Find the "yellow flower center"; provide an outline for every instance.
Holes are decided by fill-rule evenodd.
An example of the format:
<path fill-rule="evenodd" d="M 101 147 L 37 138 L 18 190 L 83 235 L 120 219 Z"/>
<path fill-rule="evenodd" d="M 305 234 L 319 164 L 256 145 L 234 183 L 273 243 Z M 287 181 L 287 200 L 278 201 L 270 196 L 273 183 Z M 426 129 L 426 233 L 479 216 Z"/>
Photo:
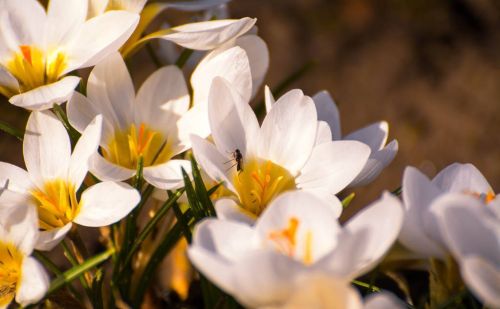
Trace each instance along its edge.
<path fill-rule="evenodd" d="M 167 162 L 173 155 L 170 145 L 160 132 L 149 128 L 144 123 L 140 123 L 138 130 L 135 124 L 131 125 L 127 131 L 117 131 L 109 143 L 107 149 L 103 150 L 104 157 L 109 161 L 118 165 L 131 169 L 136 169 L 140 157 L 142 157 L 144 167 L 156 165 Z"/>
<path fill-rule="evenodd" d="M 8 305 L 12 300 L 14 298 L 18 283 L 21 278 L 21 274 L 23 258 L 23 255 L 13 244 L 0 241 L 0 306 L 2 307 Z"/>
<path fill-rule="evenodd" d="M 266 207 L 270 201 L 280 194 L 286 191 L 296 189 L 294 177 L 284 168 L 268 160 L 253 159 L 244 162 L 241 170 L 235 173 L 233 181 L 235 188 L 238 193 L 242 206 L 248 211 L 258 216 Z"/>
<path fill-rule="evenodd" d="M 21 92 L 25 92 L 44 85 L 52 83 L 58 80 L 64 70 L 67 66 L 67 58 L 65 54 L 60 51 L 56 51 L 45 53 L 39 49 L 33 46 L 21 45 L 23 46 L 19 46 L 20 52 L 15 54 L 12 59 L 6 63 L 6 69 L 18 80 L 20 87 L 19 89 L 14 89 L 0 86 L 0 93 L 4 94 L 5 96 L 10 97 Z"/>
<path fill-rule="evenodd" d="M 268 234 L 268 238 L 274 246 L 277 251 L 292 258 L 297 258 L 297 234 L 299 223 L 300 221 L 295 217 L 291 217 L 288 222 L 287 227 L 281 230 L 273 231 Z M 312 264 L 313 260 L 312 251 L 312 232 L 308 231 L 306 235 L 303 255 L 301 256 L 301 260 L 304 264 L 308 265 Z"/>
<path fill-rule="evenodd" d="M 30 191 L 37 205 L 40 229 L 45 230 L 50 230 L 61 227 L 74 220 L 80 209 L 77 200 L 74 186 L 60 179 L 45 182 L 43 190 L 37 189 Z"/>

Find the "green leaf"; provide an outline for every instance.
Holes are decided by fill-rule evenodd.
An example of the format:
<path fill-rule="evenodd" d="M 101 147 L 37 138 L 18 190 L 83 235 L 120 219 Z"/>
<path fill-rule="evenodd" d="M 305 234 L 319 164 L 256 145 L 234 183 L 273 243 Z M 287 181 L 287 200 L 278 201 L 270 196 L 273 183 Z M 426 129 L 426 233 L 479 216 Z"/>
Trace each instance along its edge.
<path fill-rule="evenodd" d="M 74 146 L 80 135 L 81 134 L 77 131 L 70 125 L 69 120 L 65 112 L 61 106 L 57 104 L 53 104 L 53 108 L 52 109 L 55 114 L 61 122 L 67 131 Z"/>
<path fill-rule="evenodd" d="M 18 129 L 13 127 L 7 123 L 2 121 L 0 121 L 0 130 L 16 138 L 21 141 L 23 141 L 24 133 L 24 131 Z"/>
<path fill-rule="evenodd" d="M 50 294 L 57 290 L 63 286 L 70 283 L 75 279 L 80 277 L 87 271 L 107 260 L 114 252 L 114 248 L 110 248 L 103 252 L 88 259 L 84 262 L 82 264 L 74 266 L 70 269 L 66 271 L 61 275 L 56 277 L 51 283 L 46 294 Z"/>
<path fill-rule="evenodd" d="M 182 168 L 181 169 L 185 186 L 186 193 L 191 210 L 192 209 L 195 219 L 198 220 L 204 217 L 203 207 L 202 206 L 198 198 L 192 182 L 191 181 L 186 171 Z"/>
<path fill-rule="evenodd" d="M 184 49 L 183 51 L 178 58 L 175 63 L 176 66 L 180 68 L 183 68 L 185 64 L 189 59 L 191 55 L 192 55 L 194 51 L 190 49 Z"/>
<path fill-rule="evenodd" d="M 182 236 L 183 228 L 181 223 L 177 222 L 167 234 L 164 239 L 156 249 L 151 256 L 139 280 L 136 291 L 134 297 L 133 308 L 140 308 L 145 294 L 156 272 L 158 266 L 180 239 Z M 192 217 L 191 211 L 188 209 L 183 216 L 185 221 L 190 221 Z"/>
<path fill-rule="evenodd" d="M 342 206 L 344 209 L 347 208 L 352 201 L 355 197 L 355 192 L 353 192 L 350 194 L 342 200 Z"/>
<path fill-rule="evenodd" d="M 195 160 L 193 156 L 191 156 L 191 161 L 193 177 L 195 184 L 195 190 L 199 201 L 203 209 L 204 217 L 212 216 L 215 217 L 216 215 L 215 209 L 208 193 L 205 186 L 201 173 Z"/>

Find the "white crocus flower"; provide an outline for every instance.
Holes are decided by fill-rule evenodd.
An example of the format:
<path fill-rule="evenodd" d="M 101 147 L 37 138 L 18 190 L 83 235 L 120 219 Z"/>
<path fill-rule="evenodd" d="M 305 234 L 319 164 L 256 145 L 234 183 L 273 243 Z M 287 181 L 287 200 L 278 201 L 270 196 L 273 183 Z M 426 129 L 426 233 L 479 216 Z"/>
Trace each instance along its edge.
<path fill-rule="evenodd" d="M 490 202 L 496 198 L 494 192 L 482 174 L 472 164 L 463 164 L 455 163 L 443 169 L 432 181 L 414 167 L 407 167 L 404 173 L 402 185 L 402 193 L 405 209 L 405 223 L 403 226 L 400 237 L 401 243 L 414 252 L 423 257 L 431 257 L 445 259 L 449 252 L 437 220 L 432 209 L 439 210 L 439 203 L 435 203 L 440 196 L 450 193 L 458 193 L 474 197 L 479 201 L 486 203 Z"/>
<path fill-rule="evenodd" d="M 388 134 L 388 123 L 384 121 L 375 123 L 355 131 L 343 137 L 341 134 L 340 118 L 338 109 L 335 103 L 327 91 L 322 91 L 313 96 L 317 111 L 319 123 L 318 128 L 319 132 L 317 142 L 318 144 L 332 140 L 352 140 L 359 141 L 369 146 L 371 150 L 370 156 L 363 169 L 349 185 L 351 187 L 366 185 L 374 180 L 381 172 L 385 167 L 391 163 L 398 151 L 398 144 L 397 140 L 393 140 L 386 145 Z M 270 110 L 274 100 L 268 88 L 266 88 L 266 95 L 269 99 L 266 100 L 266 109 Z"/>
<path fill-rule="evenodd" d="M 76 69 L 93 66 L 108 54 L 118 49 L 129 37 L 138 23 L 139 16 L 125 11 L 112 11 L 86 21 L 87 7 L 87 0 L 50 0 L 47 12 L 37 0 L 0 0 L 0 93 L 8 97 L 12 104 L 31 110 L 41 110 L 50 108 L 54 104 L 60 104 L 69 98 L 80 79 L 75 76 L 65 76 Z"/>
<path fill-rule="evenodd" d="M 21 197 L 18 204 L 1 203 L 0 208 L 0 308 L 7 308 L 13 299 L 18 303 L 24 306 L 35 303 L 43 298 L 49 286 L 49 279 L 47 274 L 43 268 L 37 260 L 30 256 L 33 250 L 39 234 L 36 209 L 27 205 L 27 201 Z M 9 201 L 14 193 L 8 191 L 4 191 L 0 194 Z M 4 195 L 10 195 L 6 198 Z"/>
<path fill-rule="evenodd" d="M 253 226 L 240 222 L 216 219 L 206 219 L 195 227 L 192 244 L 188 250 L 188 256 L 196 268 L 205 276 L 244 305 L 251 307 L 278 305 L 285 303 L 293 293 L 293 289 L 304 276 L 314 274 L 323 274 L 341 278 L 348 281 L 371 270 L 381 259 L 396 239 L 401 225 L 403 213 L 399 200 L 387 193 L 378 201 L 366 207 L 342 227 L 337 223 L 336 213 L 329 204 L 311 194 L 299 190 L 283 194 L 276 198 L 257 220 Z"/>
<path fill-rule="evenodd" d="M 450 193 L 437 199 L 431 209 L 436 216 L 446 246 L 451 252 L 454 258 L 458 262 L 463 280 L 470 290 L 487 306 L 493 308 L 500 308 L 500 198 L 488 201 L 482 200 L 473 196 L 456 193 Z"/>
<path fill-rule="evenodd" d="M 116 222 L 125 216 L 136 206 L 140 199 L 139 193 L 127 184 L 114 182 L 103 182 L 93 185 L 82 192 L 79 201 L 77 194 L 88 171 L 89 159 L 96 150 L 100 139 L 102 118 L 98 116 L 83 132 L 72 153 L 70 140 L 62 123 L 49 111 L 33 112 L 29 117 L 23 143 L 23 152 L 27 171 L 8 163 L 0 162 L 0 183 L 9 190 L 25 194 L 32 204 L 38 209 L 39 225 L 41 232 L 36 248 L 40 250 L 50 250 L 62 239 L 72 226 L 73 222 L 84 226 L 97 227 L 109 225 Z"/>
<path fill-rule="evenodd" d="M 329 201 L 338 218 L 342 208 L 335 194 L 344 188 L 361 170 L 369 155 L 369 148 L 361 143 L 354 141 L 343 141 L 326 143 L 318 147 L 313 148 L 317 132 L 316 111 L 312 99 L 306 96 L 299 90 L 293 90 L 281 97 L 260 126 L 254 113 L 247 102 L 230 83 L 222 78 L 217 78 L 213 81 L 209 96 L 208 113 L 211 131 L 215 145 L 196 136 L 192 137 L 194 155 L 207 174 L 216 181 L 225 181 L 225 186 L 239 197 L 240 207 L 231 199 L 220 200 L 217 206 L 218 214 L 222 217 L 248 215 L 247 219 L 251 220 L 260 214 L 275 197 L 286 191 L 297 189 L 308 191 Z"/>

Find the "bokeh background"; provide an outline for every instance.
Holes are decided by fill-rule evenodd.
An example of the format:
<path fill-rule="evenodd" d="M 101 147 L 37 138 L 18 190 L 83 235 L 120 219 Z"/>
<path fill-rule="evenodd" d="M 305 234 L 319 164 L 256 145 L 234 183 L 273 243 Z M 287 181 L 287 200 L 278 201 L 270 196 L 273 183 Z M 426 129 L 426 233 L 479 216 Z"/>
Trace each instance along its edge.
<path fill-rule="evenodd" d="M 271 59 L 270 68 L 266 82 L 272 88 L 309 62 L 314 63 L 300 79 L 288 87 L 303 89 L 306 94 L 312 95 L 325 88 L 332 94 L 340 108 L 343 134 L 379 120 L 387 120 L 390 125 L 390 138 L 399 140 L 400 150 L 395 160 L 373 184 L 356 190 L 357 196 L 347 214 L 377 198 L 384 189 L 392 190 L 399 187 L 405 165 L 414 165 L 430 176 L 452 162 L 471 162 L 479 168 L 498 192 L 500 185 L 500 0 L 453 0 L 447 1 L 421 0 L 234 0 L 230 4 L 231 16 L 235 17 L 258 17 L 259 33 L 269 46 Z M 22 165 L 21 143 L 0 131 L 0 160 Z M 27 113 L 11 106 L 2 98 L 0 102 L 0 120 L 22 127 L 26 121 Z"/>

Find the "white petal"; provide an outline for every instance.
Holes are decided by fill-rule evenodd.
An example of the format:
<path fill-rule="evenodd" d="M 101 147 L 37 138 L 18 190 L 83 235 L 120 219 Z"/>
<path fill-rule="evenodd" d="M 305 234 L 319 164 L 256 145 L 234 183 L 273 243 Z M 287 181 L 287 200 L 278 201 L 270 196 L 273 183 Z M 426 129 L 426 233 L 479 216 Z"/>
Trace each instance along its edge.
<path fill-rule="evenodd" d="M 365 298 L 365 302 L 364 309 L 402 309 L 407 308 L 404 302 L 399 299 L 394 295 L 392 293 L 383 291 L 384 292 L 380 292 L 371 294 Z"/>
<path fill-rule="evenodd" d="M 335 213 L 330 206 L 323 201 L 306 192 L 300 191 L 291 191 L 278 196 L 265 210 L 257 220 L 255 224 L 255 228 L 262 242 L 268 243 L 270 233 L 285 229 L 289 224 L 290 219 L 294 218 L 298 221 L 297 232 L 297 246 L 295 258 L 302 259 L 307 252 L 311 254 L 313 261 L 319 260 L 334 248 L 337 244 L 337 236 L 340 232 L 340 227 L 337 221 Z M 306 242 L 312 240 L 311 253 L 306 247 Z M 311 239 L 307 240 L 308 233 L 312 236 Z M 274 243 L 267 244 L 274 249 Z"/>
<path fill-rule="evenodd" d="M 342 204 L 335 194 L 331 193 L 328 189 L 329 188 L 322 187 L 318 187 L 316 188 L 310 188 L 302 189 L 301 191 L 309 193 L 324 201 L 327 205 L 328 204 L 334 213 L 336 218 L 338 218 L 342 215 L 343 208 Z"/>
<path fill-rule="evenodd" d="M 479 257 L 470 257 L 461 261 L 461 273 L 466 284 L 479 299 L 487 306 L 494 308 L 500 308 L 500 271 L 497 263 L 497 266 L 484 260 Z"/>
<path fill-rule="evenodd" d="M 232 85 L 223 78 L 217 77 L 213 81 L 209 97 L 209 120 L 213 138 L 217 147 L 221 153 L 226 153 L 228 158 L 237 148 L 245 157 L 247 150 L 247 146 L 252 142 L 248 140 L 257 136 L 259 129 L 259 125 L 256 116 L 251 108 L 232 87 Z"/>
<path fill-rule="evenodd" d="M 217 200 L 214 206 L 217 214 L 217 217 L 222 220 L 228 220 L 242 223 L 250 225 L 255 224 L 256 216 L 249 212 L 245 211 L 245 209 L 239 206 L 233 199 L 229 198 L 222 198 Z"/>
<path fill-rule="evenodd" d="M 143 175 L 145 180 L 149 183 L 157 188 L 165 190 L 170 190 L 179 188 L 184 186 L 183 178 L 181 170 L 182 167 L 190 176 L 191 172 L 191 163 L 187 160 L 170 160 L 162 164 L 144 168 Z"/>
<path fill-rule="evenodd" d="M 69 137 L 62 123 L 48 110 L 43 112 L 33 112 L 29 117 L 23 142 L 23 153 L 26 166 L 32 180 L 41 188 L 46 180 L 50 180 L 58 178 L 66 180 L 68 170 L 70 162 L 71 146 Z"/>
<path fill-rule="evenodd" d="M 198 50 L 208 50 L 213 49 L 227 42 L 240 36 L 250 30 L 257 20 L 245 17 L 238 20 L 221 20 L 192 23 L 172 28 L 171 27 L 172 33 L 166 35 L 162 37 L 186 48 Z"/>
<path fill-rule="evenodd" d="M 88 1 L 82 0 L 51 0 L 48 5 L 47 24 L 47 43 L 51 45 L 58 46 L 62 45 L 67 41 L 71 39 L 71 37 L 75 32 L 85 21 L 87 15 L 88 5 Z"/>
<path fill-rule="evenodd" d="M 16 78 L 7 70 L 1 65 L 0 66 L 0 86 L 10 89 L 14 89 L 18 91 L 19 91 L 19 84 Z M 1 35 L 0 33 L 0 37 L 1 39 Z M 2 57 L 1 53 L 0 57 Z"/>
<path fill-rule="evenodd" d="M 203 139 L 197 136 L 193 135 L 191 137 L 193 153 L 198 163 L 209 177 L 217 182 L 224 181 L 224 186 L 233 192 L 236 192 L 232 183 L 229 179 L 226 173 L 229 167 L 226 163 L 227 161 L 227 157 L 223 156 L 217 149 L 214 145 Z"/>
<path fill-rule="evenodd" d="M 49 287 L 49 277 L 42 265 L 35 259 L 31 257 L 24 257 L 22 265 L 21 280 L 17 288 L 16 297 L 16 301 L 23 306 L 36 303 L 44 297 Z"/>
<path fill-rule="evenodd" d="M 211 87 L 213 79 L 218 76 L 222 77 L 227 80 L 242 98 L 244 102 L 249 102 L 252 92 L 252 76 L 249 61 L 246 52 L 241 48 L 237 46 L 226 50 L 222 49 L 223 51 L 216 50 L 206 56 L 197 66 L 191 77 L 191 84 L 193 88 L 193 101 L 195 105 L 206 105 Z"/>
<path fill-rule="evenodd" d="M 139 90 L 135 102 L 137 112 L 136 119 L 137 123 L 145 123 L 154 127 L 155 129 L 160 130 L 166 135 L 179 119 L 189 109 L 190 99 L 184 76 L 177 66 L 167 66 L 159 69 L 149 76 Z"/>
<path fill-rule="evenodd" d="M 261 129 L 259 155 L 263 158 L 269 159 L 278 164 L 288 169 L 292 174 L 296 174 L 304 165 L 311 154 L 315 142 L 317 127 L 317 119 L 316 110 L 313 102 L 311 98 L 303 95 L 302 91 L 298 90 L 292 90 L 285 94 L 276 102 L 271 110 L 264 120 Z"/>
<path fill-rule="evenodd" d="M 75 223 L 86 226 L 93 227 L 107 226 L 120 220 L 126 216 L 140 202 L 140 195 L 138 191 L 127 184 L 118 182 L 102 182 L 92 186 L 83 192 L 80 203 L 80 211 L 74 220 Z"/>
<path fill-rule="evenodd" d="M 306 164 L 302 169 L 300 175 L 297 179 L 297 186 L 304 189 L 325 188 L 332 194 L 336 194 L 346 187 L 360 172 L 363 168 L 370 154 L 370 149 L 365 144 L 354 141 L 332 141 L 334 142 L 325 143 L 318 145 L 314 148 L 311 155 Z"/>
<path fill-rule="evenodd" d="M 402 184 L 402 193 L 405 209 L 405 217 L 399 238 L 399 240 L 402 244 L 416 253 L 426 257 L 444 257 L 445 253 L 445 249 L 439 239 L 434 238 L 435 235 L 428 234 L 424 227 L 424 216 L 429 213 L 429 208 L 433 200 L 441 194 L 440 190 L 430 182 L 428 178 L 415 168 L 410 166 L 405 169 Z"/>
<path fill-rule="evenodd" d="M 83 181 L 89 169 L 89 162 L 91 157 L 97 150 L 101 138 L 102 116 L 98 115 L 88 126 L 83 133 L 75 146 L 73 153 L 70 160 L 70 164 L 68 174 L 68 180 L 78 189 Z"/>
<path fill-rule="evenodd" d="M 67 52 L 70 58 L 67 68 L 64 73 L 66 73 L 78 68 L 88 67 L 96 64 L 109 54 L 119 49 L 131 35 L 138 23 L 140 15 L 123 11 L 109 11 L 85 22 L 75 36 Z"/>
<path fill-rule="evenodd" d="M 397 140 L 393 140 L 386 146 L 382 150 L 378 150 L 374 152 L 372 152 L 362 171 L 359 174 L 349 185 L 349 187 L 353 187 L 362 186 L 367 184 L 373 181 L 382 171 L 387 165 L 391 163 L 398 151 L 398 144 Z"/>
<path fill-rule="evenodd" d="M 36 250 L 47 251 L 51 251 L 66 235 L 70 230 L 72 226 L 72 223 L 69 223 L 64 226 L 60 228 L 55 229 L 48 231 L 40 231 L 38 239 L 35 248 Z"/>
<path fill-rule="evenodd" d="M 21 196 L 25 198 L 25 202 L 21 204 L 12 205 L 16 207 L 8 207 L 8 215 L 0 219 L 2 229 L 5 229 L 6 233 L 4 236 L 6 240 L 15 244 L 18 249 L 26 255 L 30 255 L 38 238 L 38 218 L 36 208 L 29 204 L 26 196 Z M 9 193 L 10 192 L 3 191 L 1 195 L 3 197 L 5 193 Z M 6 204 L 2 204 L 2 208 L 6 208 Z"/>
<path fill-rule="evenodd" d="M 93 108 L 101 114 L 106 121 L 112 123 L 114 127 L 126 130 L 133 120 L 133 116 L 135 93 L 134 87 L 131 78 L 124 61 L 119 53 L 114 52 L 94 67 L 88 79 L 87 90 L 88 99 L 93 103 Z"/>
<path fill-rule="evenodd" d="M 136 172 L 135 170 L 125 168 L 112 163 L 107 160 L 97 153 L 94 153 L 91 158 L 89 164 L 89 171 L 102 181 L 123 181 L 128 179 L 134 176 Z"/>
<path fill-rule="evenodd" d="M 318 145 L 324 143 L 331 142 L 332 140 L 332 134 L 329 126 L 326 122 L 322 121 L 318 121 L 317 125 L 318 125 L 316 137 L 315 141 L 315 145 Z"/>
<path fill-rule="evenodd" d="M 208 110 L 207 106 L 196 105 L 192 108 L 179 119 L 177 123 L 177 138 L 179 143 L 179 147 L 178 152 L 180 153 L 190 148 L 191 148 L 191 135 L 196 135 L 200 137 L 205 138 L 210 135 L 210 127 L 208 119 Z"/>
<path fill-rule="evenodd" d="M 337 140 L 341 139 L 341 125 L 339 113 L 338 109 L 334 101 L 328 91 L 323 91 L 319 92 L 312 97 L 316 106 L 318 116 L 318 120 L 327 122 L 330 127 L 333 139 Z"/>
<path fill-rule="evenodd" d="M 265 101 L 266 113 L 267 115 L 270 111 L 275 102 L 275 100 L 271 91 L 269 87 L 266 85 L 264 89 L 265 91 Z"/>
<path fill-rule="evenodd" d="M 55 104 L 60 104 L 68 100 L 72 95 L 74 90 L 80 81 L 80 78 L 75 76 L 67 76 L 56 82 L 35 88 L 31 90 L 14 96 L 9 99 L 9 102 L 14 105 L 30 110 L 45 110 L 50 108 Z"/>
<path fill-rule="evenodd" d="M 24 170 L 14 165 L 4 162 L 0 162 L 0 188 L 7 188 L 13 191 L 23 193 L 31 189 L 33 186 L 28 173 Z"/>
<path fill-rule="evenodd" d="M 349 140 L 356 140 L 364 143 L 368 145 L 371 149 L 374 152 L 381 149 L 385 144 L 387 140 L 388 134 L 388 122 L 382 121 L 367 126 L 356 131 L 351 133 L 342 139 Z"/>
<path fill-rule="evenodd" d="M 403 219 L 404 212 L 400 201 L 389 193 L 385 192 L 381 198 L 359 212 L 346 223 L 340 243 L 332 257 L 333 268 L 338 274 L 354 278 L 367 272 L 376 266 L 391 247 L 396 240 L 399 234 Z"/>
<path fill-rule="evenodd" d="M 8 13 L 3 16 L 7 17 L 6 24 L 2 24 L 0 28 L 4 28 L 0 32 L 4 32 L 4 36 L 9 36 L 9 41 L 13 43 L 17 47 L 21 45 L 32 45 L 43 46 L 43 42 L 44 38 L 43 34 L 47 19 L 45 11 L 41 4 L 35 0 L 27 0 L 23 1 L 13 0 L 4 0 L 0 5 L 0 9 Z M 9 47 L 13 48 L 14 46 Z"/>
<path fill-rule="evenodd" d="M 432 180 L 433 184 L 440 188 L 441 190 L 450 192 L 475 193 L 484 193 L 493 192 L 492 188 L 479 170 L 473 164 L 467 164 L 453 163 L 444 169 Z"/>
<path fill-rule="evenodd" d="M 269 51 L 265 41 L 256 35 L 245 35 L 236 39 L 236 45 L 244 49 L 248 57 L 249 61 L 252 78 L 252 97 L 254 97 L 258 91 L 264 79 L 269 67 Z"/>
<path fill-rule="evenodd" d="M 186 11 L 197 11 L 204 10 L 217 6 L 224 4 L 230 1 L 231 0 L 199 0 L 195 1 L 190 1 L 188 2 L 184 1 L 174 2 L 176 1 L 168 2 L 167 7 L 172 8 L 179 10 Z"/>

